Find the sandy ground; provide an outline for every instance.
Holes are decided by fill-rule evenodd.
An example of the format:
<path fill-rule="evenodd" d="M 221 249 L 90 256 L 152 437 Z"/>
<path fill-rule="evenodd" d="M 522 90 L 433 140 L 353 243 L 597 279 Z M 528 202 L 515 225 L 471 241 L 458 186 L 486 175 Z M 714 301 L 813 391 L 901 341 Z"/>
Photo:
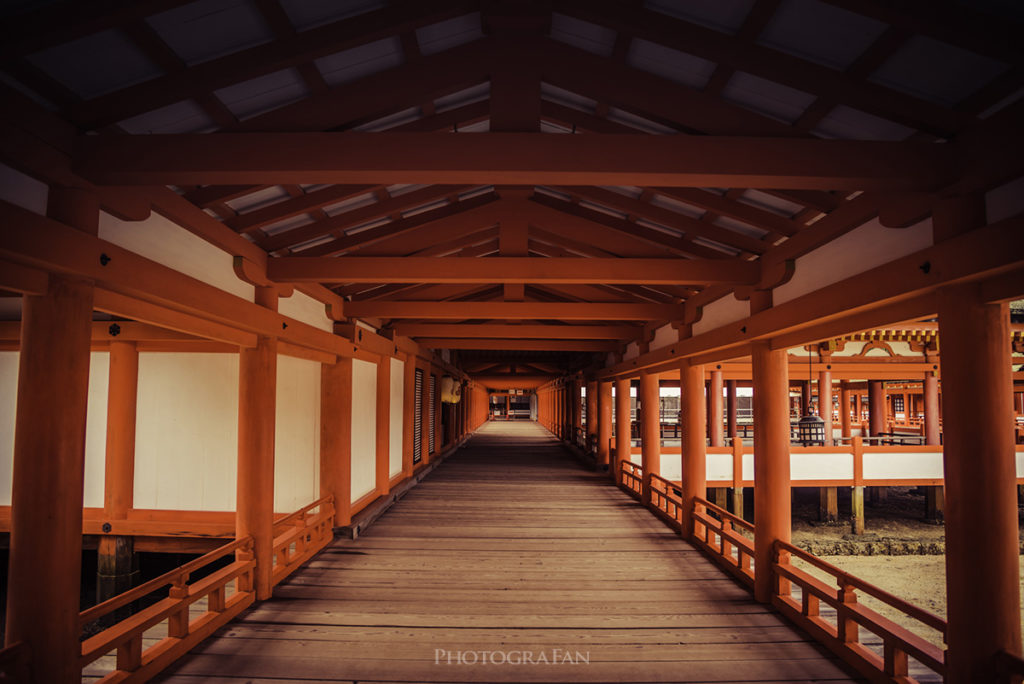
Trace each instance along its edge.
<path fill-rule="evenodd" d="M 849 519 L 849 494 L 840 493 L 840 525 L 824 525 L 817 522 L 817 490 L 797 491 L 794 497 L 793 541 L 799 546 L 809 549 L 825 561 L 942 618 L 946 617 L 944 539 L 943 525 L 924 521 L 924 497 L 907 488 L 891 488 L 887 502 L 866 506 L 866 533 L 863 537 L 850 534 Z M 942 635 L 883 603 L 858 592 L 858 601 L 937 645 L 942 645 Z M 832 577 L 815 570 L 816 575 L 834 585 Z M 841 550 L 843 555 L 826 552 L 831 548 Z M 1024 579 L 1020 587 L 1024 596 Z"/>

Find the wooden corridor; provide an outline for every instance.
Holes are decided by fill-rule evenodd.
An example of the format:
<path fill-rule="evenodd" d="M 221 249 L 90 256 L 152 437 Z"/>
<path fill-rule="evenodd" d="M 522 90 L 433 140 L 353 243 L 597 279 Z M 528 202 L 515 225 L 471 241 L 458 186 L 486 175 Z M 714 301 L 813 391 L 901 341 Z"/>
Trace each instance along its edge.
<path fill-rule="evenodd" d="M 427 479 L 396 504 L 358 540 L 336 542 L 275 590 L 274 598 L 262 603 L 178 662 L 157 681 L 179 683 L 201 682 L 372 681 L 377 682 L 622 681 L 637 682 L 698 681 L 850 681 L 849 670 L 764 606 L 688 544 L 600 476 L 586 471 L 537 423 L 489 423 Z M 494 664 L 506 658 L 521 664 Z"/>

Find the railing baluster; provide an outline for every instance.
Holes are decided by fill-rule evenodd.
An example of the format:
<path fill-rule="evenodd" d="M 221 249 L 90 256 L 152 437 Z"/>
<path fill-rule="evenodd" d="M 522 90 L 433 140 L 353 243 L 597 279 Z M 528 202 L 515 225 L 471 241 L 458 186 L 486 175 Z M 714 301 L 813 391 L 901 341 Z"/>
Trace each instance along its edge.
<path fill-rule="evenodd" d="M 181 606 L 168 616 L 168 637 L 181 639 L 187 637 L 189 632 L 189 610 L 188 603 L 184 601 L 188 596 L 188 588 L 186 584 L 190 575 L 183 573 L 174 582 L 168 593 L 169 598 L 177 599 Z"/>
<path fill-rule="evenodd" d="M 851 611 L 847 608 L 857 603 L 856 589 L 844 579 L 840 579 L 840 583 L 838 595 L 841 605 L 837 607 L 837 628 L 839 640 L 845 643 L 859 643 L 859 625 L 851 616 Z"/>
<path fill-rule="evenodd" d="M 124 642 L 117 647 L 116 656 L 116 669 L 127 672 L 133 672 L 141 667 L 142 663 L 142 632 L 137 632 Z"/>

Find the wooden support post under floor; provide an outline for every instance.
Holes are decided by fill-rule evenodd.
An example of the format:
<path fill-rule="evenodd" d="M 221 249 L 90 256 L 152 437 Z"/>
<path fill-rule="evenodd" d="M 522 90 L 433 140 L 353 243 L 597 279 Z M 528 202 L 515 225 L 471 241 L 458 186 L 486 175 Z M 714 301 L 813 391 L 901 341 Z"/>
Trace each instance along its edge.
<path fill-rule="evenodd" d="M 274 472 L 277 363 L 277 339 L 260 336 L 254 348 L 240 350 L 236 516 L 236 535 L 240 538 L 251 535 L 254 541 L 253 552 L 256 560 L 255 585 L 257 600 L 269 599 L 272 592 Z M 277 311 L 277 290 L 267 287 L 256 287 L 256 303 L 271 310 Z"/>
<path fill-rule="evenodd" d="M 94 289 L 91 283 L 51 274 L 45 295 L 24 295 L 23 301 L 13 458 L 11 522 L 8 586 L 16 589 L 7 593 L 6 645 L 22 642 L 28 648 L 33 684 L 68 684 L 81 681 L 78 613 L 80 600 L 85 433 L 90 362 L 90 344 Z M 51 187 L 49 197 L 48 216 L 93 235 L 98 228 L 99 206 L 91 196 L 79 190 Z"/>
<path fill-rule="evenodd" d="M 941 291 L 938 308 L 942 349 L 941 368 L 943 383 L 944 450 L 943 455 L 947 502 L 945 521 L 946 537 L 947 625 L 947 682 L 958 684 L 995 680 L 994 657 L 999 650 L 1021 655 L 1020 576 L 1014 444 L 1008 304 L 988 302 L 982 297 L 980 284 L 972 284 Z"/>
<path fill-rule="evenodd" d="M 612 475 L 615 482 L 621 484 L 621 476 L 622 462 L 630 460 L 630 455 L 632 443 L 631 392 L 631 381 L 627 379 L 617 379 L 615 383 L 615 434 L 616 446 L 612 471 Z"/>
<path fill-rule="evenodd" d="M 134 342 L 112 340 L 109 347 L 108 395 L 104 490 L 104 517 L 110 520 L 124 520 L 133 506 L 136 422 L 139 357 L 137 346 Z M 138 578 L 138 566 L 133 536 L 104 536 L 99 539 L 97 566 L 97 604 L 132 588 Z M 117 611 L 113 618 L 118 619 L 128 616 L 129 610 Z"/>
<path fill-rule="evenodd" d="M 643 478 L 642 501 L 646 506 L 650 501 L 650 493 L 651 475 L 660 474 L 660 404 L 658 375 L 646 372 L 640 374 L 640 386 L 639 390 Z"/>
<path fill-rule="evenodd" d="M 854 486 L 851 490 L 851 530 L 854 535 L 864 534 L 865 530 L 864 486 Z"/>
<path fill-rule="evenodd" d="M 773 350 L 767 342 L 757 342 L 752 345 L 752 366 L 754 386 L 754 429 L 755 489 L 754 498 L 756 531 L 755 538 L 755 597 L 759 602 L 769 603 L 774 589 L 774 573 L 770 571 L 773 559 L 773 547 L 775 540 L 791 541 L 790 455 L 790 426 L 788 408 L 788 367 L 785 350 Z"/>
<path fill-rule="evenodd" d="M 693 536 L 693 502 L 695 498 L 704 498 L 706 494 L 706 449 L 705 430 L 707 423 L 704 389 L 704 365 L 693 365 L 686 362 L 680 366 L 682 438 L 681 496 L 683 503 L 680 519 L 681 523 L 681 533 L 686 540 Z"/>
<path fill-rule="evenodd" d="M 612 392 L 612 381 L 602 381 L 597 384 L 597 410 L 598 414 L 597 427 L 597 451 L 599 464 L 608 465 L 612 471 L 613 477 L 616 477 L 610 451 L 610 441 L 612 434 L 613 399 Z"/>

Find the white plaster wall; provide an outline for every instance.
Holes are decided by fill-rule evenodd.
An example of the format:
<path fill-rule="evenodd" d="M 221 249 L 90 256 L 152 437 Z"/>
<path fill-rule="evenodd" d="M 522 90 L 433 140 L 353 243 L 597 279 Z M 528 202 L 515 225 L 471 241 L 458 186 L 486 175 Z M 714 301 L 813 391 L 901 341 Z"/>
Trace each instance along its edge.
<path fill-rule="evenodd" d="M 653 339 L 649 346 L 650 350 L 659 349 L 677 343 L 679 339 L 678 330 L 669 323 L 657 329 Z"/>
<path fill-rule="evenodd" d="M 930 452 L 916 453 L 911 452 L 883 453 L 873 452 L 863 454 L 863 475 L 865 480 L 878 479 L 895 479 L 906 478 L 939 479 L 943 478 L 943 454 L 939 452 L 929 453 Z"/>
<path fill-rule="evenodd" d="M 773 304 L 778 305 L 836 282 L 928 247 L 932 245 L 932 225 L 930 218 L 905 229 L 895 229 L 885 228 L 875 219 L 834 240 L 806 255 L 797 259 L 794 276 L 789 282 L 774 289 Z"/>
<path fill-rule="evenodd" d="M 15 423 L 16 417 L 16 403 L 19 357 L 19 352 L 3 351 L 0 355 L 0 505 L 10 505 L 12 490 L 13 449 Z"/>
<path fill-rule="evenodd" d="M 393 477 L 402 471 L 404 403 L 404 368 L 405 364 L 402 360 L 391 358 L 390 363 L 390 398 L 389 445 L 389 477 Z"/>
<path fill-rule="evenodd" d="M 630 342 L 626 347 L 623 356 L 623 360 L 630 360 L 639 356 L 639 345 L 635 342 Z"/>
<path fill-rule="evenodd" d="M 853 479 L 853 454 L 838 452 L 836 453 L 791 453 L 790 457 L 791 471 L 791 480 L 797 481 L 804 480 Z"/>
<path fill-rule="evenodd" d="M 334 322 L 327 316 L 324 304 L 301 292 L 295 291 L 290 297 L 280 298 L 278 309 L 280 313 L 328 332 L 333 332 Z"/>
<path fill-rule="evenodd" d="M 354 502 L 374 490 L 376 482 L 375 460 L 376 442 L 375 432 L 376 410 L 376 364 L 354 359 L 352 377 L 351 484 L 351 500 Z"/>
<path fill-rule="evenodd" d="M 277 369 L 274 510 L 281 513 L 291 513 L 317 499 L 319 495 L 320 405 L 321 363 L 279 355 Z"/>
<path fill-rule="evenodd" d="M 729 294 L 703 307 L 702 318 L 693 325 L 693 334 L 698 334 L 713 330 L 727 324 L 746 318 L 749 314 L 749 302 L 737 300 L 733 295 Z"/>
<path fill-rule="evenodd" d="M 99 226 L 99 237 L 144 257 L 197 279 L 249 301 L 253 301 L 255 288 L 237 278 L 234 272 L 232 256 L 155 212 L 145 221 L 127 222 L 101 211 Z"/>
<path fill-rule="evenodd" d="M 753 453 L 744 453 L 742 456 L 742 480 L 746 481 L 753 480 L 755 475 L 754 470 L 754 457 Z"/>
<path fill-rule="evenodd" d="M 235 511 L 239 359 L 236 354 L 164 353 L 140 353 L 136 447 L 135 508 Z"/>
<path fill-rule="evenodd" d="M 109 352 L 93 352 L 90 356 L 85 453 L 85 470 L 83 500 L 83 506 L 103 508 L 104 503 L 107 407 L 109 382 Z"/>
<path fill-rule="evenodd" d="M 4 164 L 0 164 L 0 199 L 11 203 L 38 214 L 45 216 L 48 196 L 48 186 L 43 183 L 20 172 Z"/>
<path fill-rule="evenodd" d="M 88 507 L 103 507 L 108 374 L 109 370 L 109 354 L 105 352 L 95 352 L 90 355 L 90 373 L 88 393 L 85 456 L 85 477 L 83 506 Z M 10 505 L 12 492 L 14 434 L 16 417 L 17 388 L 20 354 L 15 351 L 0 352 L 0 505 Z"/>
<path fill-rule="evenodd" d="M 1024 450 L 1023 452 L 1019 446 L 1015 454 L 1016 474 L 1018 478 L 1024 477 Z"/>
<path fill-rule="evenodd" d="M 732 453 L 706 453 L 706 479 L 709 483 L 723 481 L 731 483 L 732 479 Z"/>

